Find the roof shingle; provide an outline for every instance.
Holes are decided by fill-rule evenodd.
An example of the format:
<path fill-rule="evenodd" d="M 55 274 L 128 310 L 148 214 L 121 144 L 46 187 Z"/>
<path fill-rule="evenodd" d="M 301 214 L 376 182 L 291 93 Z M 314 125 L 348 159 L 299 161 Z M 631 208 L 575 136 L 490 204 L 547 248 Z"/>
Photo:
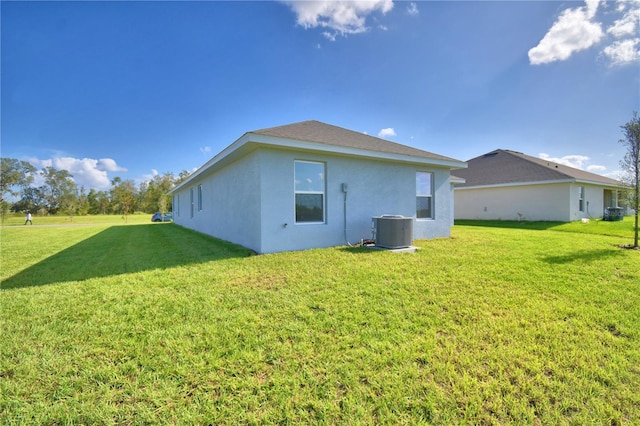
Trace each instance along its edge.
<path fill-rule="evenodd" d="M 253 131 L 249 133 L 288 139 L 297 140 L 355 149 L 369 150 L 383 153 L 405 155 L 438 160 L 459 162 L 459 160 L 389 141 L 362 133 L 313 120 Z"/>
<path fill-rule="evenodd" d="M 497 185 L 552 181 L 584 181 L 613 186 L 618 186 L 619 182 L 613 179 L 546 160 L 529 156 L 515 151 L 499 149 L 467 161 L 469 168 L 456 171 L 456 175 L 465 179 L 465 183 L 457 186 L 461 188 L 465 187 Z"/>

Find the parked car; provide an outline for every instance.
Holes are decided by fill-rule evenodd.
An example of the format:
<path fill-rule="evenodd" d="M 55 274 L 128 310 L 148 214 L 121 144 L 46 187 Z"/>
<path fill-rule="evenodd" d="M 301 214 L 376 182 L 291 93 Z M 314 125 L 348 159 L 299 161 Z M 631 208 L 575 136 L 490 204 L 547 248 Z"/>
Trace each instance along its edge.
<path fill-rule="evenodd" d="M 172 220 L 172 213 L 163 213 L 158 212 L 154 213 L 151 219 L 152 222 L 167 222 Z"/>

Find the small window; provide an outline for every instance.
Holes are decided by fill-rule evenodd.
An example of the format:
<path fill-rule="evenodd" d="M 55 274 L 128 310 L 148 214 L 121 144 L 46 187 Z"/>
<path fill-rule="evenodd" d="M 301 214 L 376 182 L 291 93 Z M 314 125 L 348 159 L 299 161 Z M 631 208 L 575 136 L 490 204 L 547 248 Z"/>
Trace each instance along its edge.
<path fill-rule="evenodd" d="M 416 218 L 421 219 L 434 219 L 433 204 L 433 173 L 425 172 L 416 172 Z"/>
<path fill-rule="evenodd" d="M 197 201 L 198 211 L 202 211 L 203 207 L 202 206 L 202 186 L 200 183 L 197 188 Z"/>
<path fill-rule="evenodd" d="M 190 188 L 190 217 L 193 218 L 194 216 L 195 205 L 194 204 L 194 188 Z"/>
<path fill-rule="evenodd" d="M 295 161 L 294 183 L 295 203 L 295 219 L 296 223 L 325 223 L 325 167 L 324 163 L 304 161 Z"/>
<path fill-rule="evenodd" d="M 584 187 L 579 185 L 578 190 L 579 210 L 580 212 L 584 212 Z"/>

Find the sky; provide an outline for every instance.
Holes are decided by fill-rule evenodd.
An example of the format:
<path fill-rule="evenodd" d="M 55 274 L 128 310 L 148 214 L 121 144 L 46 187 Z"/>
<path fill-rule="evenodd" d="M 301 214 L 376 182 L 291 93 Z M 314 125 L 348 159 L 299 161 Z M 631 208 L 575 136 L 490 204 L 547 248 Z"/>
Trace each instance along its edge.
<path fill-rule="evenodd" d="M 640 111 L 640 0 L 614 1 L 329 1 L 146 1 L 137 2 L 1 1 L 1 156 L 28 161 L 40 168 L 49 166 L 70 171 L 79 187 L 107 190 L 115 177 L 140 183 L 160 174 L 195 170 L 246 132 L 308 120 L 321 121 L 464 161 L 497 149 L 510 149 L 615 178 L 620 176 L 620 161 L 625 154 L 620 127 L 632 119 L 634 111 Z"/>

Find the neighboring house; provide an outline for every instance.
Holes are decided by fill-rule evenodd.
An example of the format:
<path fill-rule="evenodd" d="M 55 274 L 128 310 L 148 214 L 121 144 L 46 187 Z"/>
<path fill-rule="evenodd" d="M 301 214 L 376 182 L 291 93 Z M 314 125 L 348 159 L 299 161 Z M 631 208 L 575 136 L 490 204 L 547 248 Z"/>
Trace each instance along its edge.
<path fill-rule="evenodd" d="M 558 221 L 566 222 L 588 218 L 602 217 L 607 207 L 617 207 L 620 182 L 606 177 L 509 150 L 498 149 L 468 161 L 468 169 L 458 170 L 454 173 L 466 181 L 455 186 L 455 219 L 509 220 Z"/>
<path fill-rule="evenodd" d="M 172 191 L 174 223 L 247 247 L 259 253 L 299 250 L 357 243 L 372 236 L 372 217 L 389 214 L 413 217 L 413 239 L 424 239 L 449 236 L 453 220 L 453 186 L 450 179 L 450 170 L 466 167 L 464 162 L 316 121 L 306 121 L 283 126 L 248 132 L 206 163 Z"/>

